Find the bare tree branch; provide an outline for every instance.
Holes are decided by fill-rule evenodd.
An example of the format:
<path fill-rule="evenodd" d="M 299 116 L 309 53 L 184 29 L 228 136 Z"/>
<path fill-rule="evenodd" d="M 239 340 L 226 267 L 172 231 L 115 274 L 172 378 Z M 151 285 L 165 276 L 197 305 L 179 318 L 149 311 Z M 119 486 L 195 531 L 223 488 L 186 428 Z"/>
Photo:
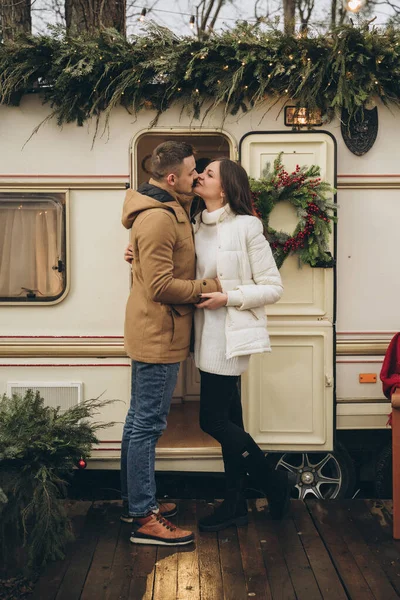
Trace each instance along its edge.
<path fill-rule="evenodd" d="M 92 32 L 103 28 L 112 27 L 125 35 L 126 27 L 126 0 L 114 0 L 111 2 L 108 0 L 65 0 L 65 15 L 67 30 L 76 33 Z"/>
<path fill-rule="evenodd" d="M 301 24 L 301 32 L 304 33 L 307 31 L 308 26 L 315 4 L 315 0 L 297 0 L 297 10 L 298 8 Z"/>
<path fill-rule="evenodd" d="M 284 24 L 284 30 L 287 35 L 293 35 L 295 30 L 295 18 L 296 0 L 283 0 Z"/>
<path fill-rule="evenodd" d="M 31 32 L 31 5 L 30 0 L 0 0 L 0 17 L 2 37 L 3 40 L 10 40 L 15 39 L 19 34 Z"/>

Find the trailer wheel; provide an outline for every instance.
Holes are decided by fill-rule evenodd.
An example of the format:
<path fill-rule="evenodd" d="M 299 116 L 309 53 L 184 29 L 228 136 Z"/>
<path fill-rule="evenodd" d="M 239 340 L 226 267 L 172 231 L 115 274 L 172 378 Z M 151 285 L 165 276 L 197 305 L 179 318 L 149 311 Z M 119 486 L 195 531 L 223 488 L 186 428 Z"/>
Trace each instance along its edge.
<path fill-rule="evenodd" d="M 285 469 L 296 475 L 297 481 L 292 496 L 302 500 L 309 497 L 315 497 L 319 499 L 327 499 L 351 497 L 354 491 L 356 481 L 354 464 L 344 445 L 338 444 L 334 452 L 320 453 L 286 453 L 278 456 L 269 454 L 268 458 L 276 469 Z"/>
<path fill-rule="evenodd" d="M 375 497 L 379 499 L 385 499 L 392 498 L 392 486 L 393 482 L 392 473 L 392 445 L 391 442 L 389 444 L 385 445 L 378 455 L 375 466 Z"/>

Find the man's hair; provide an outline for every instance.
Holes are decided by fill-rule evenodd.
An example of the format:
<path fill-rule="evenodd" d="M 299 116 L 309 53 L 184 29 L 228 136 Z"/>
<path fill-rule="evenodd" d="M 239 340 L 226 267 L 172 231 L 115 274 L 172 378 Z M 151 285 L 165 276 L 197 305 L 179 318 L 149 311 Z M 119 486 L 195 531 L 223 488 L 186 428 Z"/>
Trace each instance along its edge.
<path fill-rule="evenodd" d="M 183 161 L 186 158 L 194 155 L 194 150 L 192 146 L 185 142 L 171 141 L 167 141 L 160 144 L 153 150 L 151 158 L 151 167 L 152 177 L 156 180 L 161 180 L 169 174 L 172 173 L 179 175 Z"/>

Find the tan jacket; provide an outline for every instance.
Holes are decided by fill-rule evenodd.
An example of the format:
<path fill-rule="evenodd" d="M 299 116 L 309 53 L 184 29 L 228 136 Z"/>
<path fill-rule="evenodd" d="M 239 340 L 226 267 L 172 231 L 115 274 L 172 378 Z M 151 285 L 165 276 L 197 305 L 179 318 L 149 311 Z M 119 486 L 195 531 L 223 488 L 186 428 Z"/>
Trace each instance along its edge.
<path fill-rule="evenodd" d="M 160 201 L 132 190 L 127 191 L 123 209 L 122 224 L 131 231 L 134 258 L 132 264 L 133 281 L 126 309 L 125 328 L 125 350 L 132 359 L 142 362 L 155 363 L 171 363 L 183 361 L 189 354 L 190 337 L 192 325 L 193 304 L 197 302 L 201 293 L 218 291 L 221 289 L 216 279 L 195 280 L 195 255 L 193 231 L 189 216 L 190 201 L 178 200 L 178 196 L 169 200 L 166 192 L 164 197 L 167 201 Z M 155 181 L 150 180 L 150 184 L 157 185 Z"/>

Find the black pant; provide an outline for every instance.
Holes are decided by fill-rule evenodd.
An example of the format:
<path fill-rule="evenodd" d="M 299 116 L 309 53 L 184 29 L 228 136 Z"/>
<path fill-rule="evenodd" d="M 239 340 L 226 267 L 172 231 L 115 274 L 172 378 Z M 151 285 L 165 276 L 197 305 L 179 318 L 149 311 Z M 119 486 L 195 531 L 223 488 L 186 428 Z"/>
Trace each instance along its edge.
<path fill-rule="evenodd" d="M 200 371 L 201 377 L 200 410 L 200 426 L 202 430 L 210 435 L 221 444 L 228 487 L 234 487 L 248 470 L 243 460 L 243 453 L 247 454 L 248 451 L 259 453 L 259 458 L 265 459 L 262 452 L 249 434 L 245 432 L 243 423 L 242 408 L 239 390 L 240 377 L 233 376 L 218 375 Z"/>

